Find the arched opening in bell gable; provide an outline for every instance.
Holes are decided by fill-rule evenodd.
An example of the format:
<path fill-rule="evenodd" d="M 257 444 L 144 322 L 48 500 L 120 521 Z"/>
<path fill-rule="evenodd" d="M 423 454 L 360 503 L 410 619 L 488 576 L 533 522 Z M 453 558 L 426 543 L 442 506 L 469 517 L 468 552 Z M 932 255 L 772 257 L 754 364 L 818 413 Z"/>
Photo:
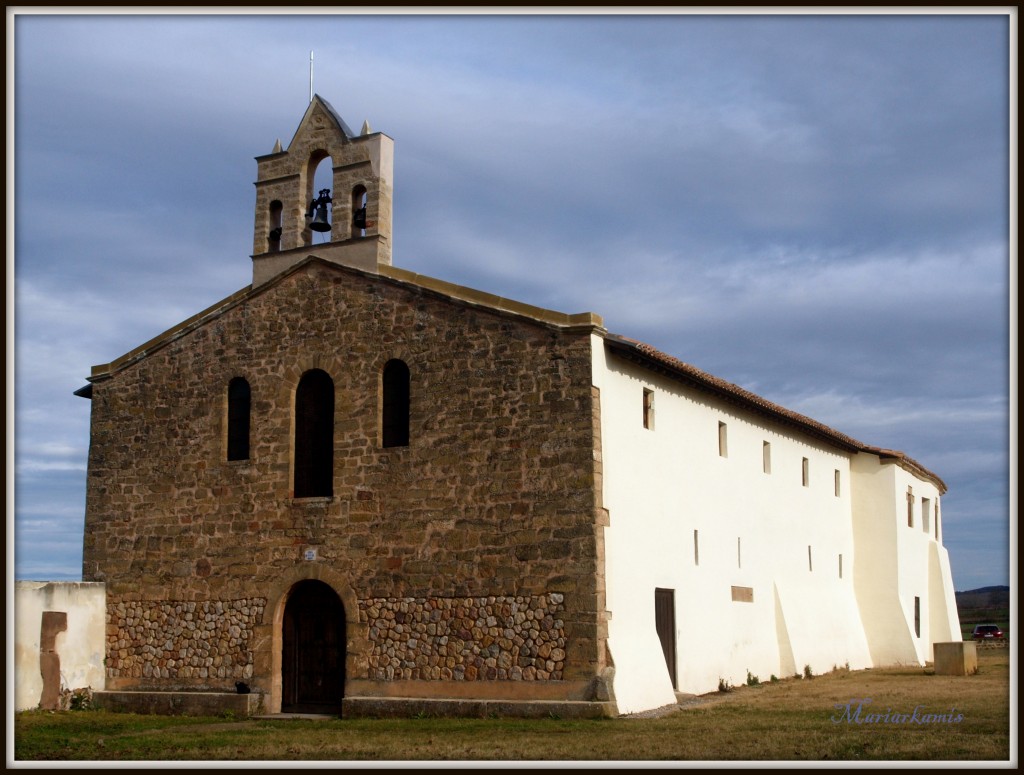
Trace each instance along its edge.
<path fill-rule="evenodd" d="M 268 252 L 278 252 L 281 248 L 281 242 L 283 230 L 283 206 L 282 202 L 278 200 L 274 200 L 269 204 L 268 221 Z"/>
<path fill-rule="evenodd" d="M 352 190 L 352 202 L 351 206 L 352 218 L 352 237 L 365 237 L 367 224 L 366 219 L 368 196 L 365 186 L 359 185 Z"/>
<path fill-rule="evenodd" d="M 307 204 L 305 228 L 303 232 L 304 245 L 331 241 L 334 203 L 333 188 L 333 161 L 326 151 L 318 150 L 311 155 L 307 172 L 307 189 L 306 194 Z"/>

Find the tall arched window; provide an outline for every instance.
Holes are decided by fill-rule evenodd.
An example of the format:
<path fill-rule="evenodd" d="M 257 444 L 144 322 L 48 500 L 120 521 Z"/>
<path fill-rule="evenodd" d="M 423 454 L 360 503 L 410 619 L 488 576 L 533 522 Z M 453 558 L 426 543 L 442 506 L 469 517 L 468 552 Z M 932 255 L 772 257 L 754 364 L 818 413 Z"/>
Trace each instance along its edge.
<path fill-rule="evenodd" d="M 333 463 L 334 383 L 323 370 L 315 369 L 306 372 L 301 378 L 296 392 L 295 411 L 294 480 L 294 497 L 327 497 L 333 495 Z"/>
<path fill-rule="evenodd" d="M 387 362 L 384 367 L 382 377 L 382 447 L 409 446 L 410 374 L 408 367 L 403 361 L 395 359 Z"/>
<path fill-rule="evenodd" d="M 244 378 L 236 377 L 229 382 L 228 389 L 228 414 L 227 457 L 229 461 L 250 459 L 250 433 L 251 393 L 249 384 Z"/>

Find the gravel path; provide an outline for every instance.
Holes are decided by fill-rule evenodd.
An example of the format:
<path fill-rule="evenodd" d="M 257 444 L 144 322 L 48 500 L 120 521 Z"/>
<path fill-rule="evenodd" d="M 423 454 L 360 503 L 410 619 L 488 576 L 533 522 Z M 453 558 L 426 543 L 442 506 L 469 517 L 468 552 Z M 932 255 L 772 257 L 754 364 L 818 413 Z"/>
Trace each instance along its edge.
<path fill-rule="evenodd" d="M 727 700 L 732 693 L 713 693 L 705 695 L 681 695 L 677 703 L 636 713 L 620 715 L 620 718 L 629 719 L 636 719 L 659 718 L 679 711 L 718 703 Z"/>

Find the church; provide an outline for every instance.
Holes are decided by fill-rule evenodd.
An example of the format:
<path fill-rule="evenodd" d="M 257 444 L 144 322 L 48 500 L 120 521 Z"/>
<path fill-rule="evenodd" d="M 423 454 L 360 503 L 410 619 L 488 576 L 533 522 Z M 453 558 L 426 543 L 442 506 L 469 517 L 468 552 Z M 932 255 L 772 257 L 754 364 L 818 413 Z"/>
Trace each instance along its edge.
<path fill-rule="evenodd" d="M 318 712 L 345 716 L 438 713 L 596 717 L 638 712 L 746 680 L 929 661 L 936 642 L 961 640 L 948 555 L 942 543 L 941 478 L 901 452 L 868 445 L 608 328 L 599 314 L 550 311 L 404 270 L 391 262 L 393 139 L 364 125 L 358 134 L 317 94 L 287 146 L 257 157 L 251 284 L 93 372 L 78 394 L 92 401 L 82 581 L 103 583 L 106 597 L 105 695 L 248 694 L 261 713 Z M 332 187 L 315 190 L 314 173 L 321 163 L 332 169 Z"/>

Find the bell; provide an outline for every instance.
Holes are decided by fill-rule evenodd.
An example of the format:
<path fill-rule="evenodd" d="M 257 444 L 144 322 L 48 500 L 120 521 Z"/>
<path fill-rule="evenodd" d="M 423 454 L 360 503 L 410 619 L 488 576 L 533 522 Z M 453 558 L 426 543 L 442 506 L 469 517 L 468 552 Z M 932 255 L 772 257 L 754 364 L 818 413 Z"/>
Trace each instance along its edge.
<path fill-rule="evenodd" d="M 354 211 L 354 227 L 358 229 L 366 229 L 366 208 L 362 207 Z"/>
<path fill-rule="evenodd" d="M 322 203 L 316 206 L 315 214 L 309 226 L 310 229 L 319 232 L 329 232 L 332 228 L 328 217 L 326 204 Z"/>
<path fill-rule="evenodd" d="M 306 214 L 306 218 L 312 218 L 309 228 L 318 232 L 327 232 L 331 231 L 331 226 L 327 212 L 327 205 L 332 201 L 329 189 L 321 189 L 318 197 L 311 202 Z"/>

